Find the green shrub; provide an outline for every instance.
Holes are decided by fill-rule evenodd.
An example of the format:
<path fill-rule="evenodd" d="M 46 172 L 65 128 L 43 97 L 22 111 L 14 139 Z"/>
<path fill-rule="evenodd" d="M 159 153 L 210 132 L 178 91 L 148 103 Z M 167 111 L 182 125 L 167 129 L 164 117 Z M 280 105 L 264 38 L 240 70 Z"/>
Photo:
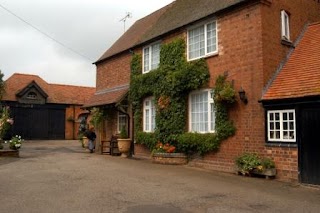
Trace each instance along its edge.
<path fill-rule="evenodd" d="M 203 155 L 208 152 L 211 151 L 215 151 L 219 148 L 220 142 L 217 138 L 215 134 L 209 133 L 204 134 L 196 133 L 186 133 L 179 135 L 177 138 L 177 149 L 182 152 L 189 155 L 191 154 L 198 153 L 201 155 Z"/>
<path fill-rule="evenodd" d="M 156 146 L 157 142 L 157 140 L 154 133 L 152 133 L 140 132 L 142 131 L 136 133 L 136 135 L 135 140 L 137 144 L 142 144 L 148 147 L 149 150 L 153 150 Z"/>

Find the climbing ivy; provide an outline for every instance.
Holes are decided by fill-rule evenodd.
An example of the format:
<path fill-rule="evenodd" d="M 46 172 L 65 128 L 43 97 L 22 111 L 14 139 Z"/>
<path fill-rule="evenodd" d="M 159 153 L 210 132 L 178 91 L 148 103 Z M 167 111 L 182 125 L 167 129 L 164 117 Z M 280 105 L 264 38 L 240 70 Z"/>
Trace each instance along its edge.
<path fill-rule="evenodd" d="M 230 82 L 226 81 L 226 75 L 222 75 L 218 76 L 215 83 L 215 87 L 213 91 L 214 93 L 214 99 L 216 116 L 215 123 L 216 124 L 215 128 L 217 137 L 220 141 L 225 139 L 229 137 L 230 136 L 234 135 L 235 131 L 235 128 L 233 122 L 229 120 L 228 110 L 231 105 L 235 102 L 235 94 L 236 94 L 234 89 Z"/>
<path fill-rule="evenodd" d="M 151 150 L 155 147 L 156 141 L 160 141 L 164 143 L 169 143 L 177 147 L 177 151 L 182 151 L 187 153 L 191 150 L 202 153 L 214 150 L 219 146 L 221 139 L 225 139 L 226 133 L 221 134 L 206 134 L 186 133 L 187 115 L 187 101 L 188 95 L 191 91 L 196 90 L 204 86 L 208 83 L 210 76 L 206 61 L 203 59 L 187 62 L 185 55 L 185 43 L 183 39 L 179 38 L 167 44 L 161 45 L 160 58 L 160 63 L 158 68 L 148 73 L 142 74 L 142 56 L 134 53 L 131 63 L 131 78 L 130 83 L 129 98 L 133 106 L 136 141 L 137 143 L 144 144 Z M 154 133 L 142 133 L 142 109 L 143 99 L 149 96 L 153 96 L 155 101 L 156 111 L 156 129 Z M 222 112 L 219 122 L 226 118 Z M 186 138 L 192 138 L 194 139 L 186 143 Z M 208 136 L 206 140 L 201 139 L 206 136 Z M 227 126 L 226 121 L 222 125 Z M 222 111 L 218 106 L 217 110 Z M 188 147 L 190 143 L 194 143 Z"/>
<path fill-rule="evenodd" d="M 92 116 L 90 122 L 96 129 L 99 129 L 102 123 L 106 116 L 104 111 L 102 109 L 95 107 L 91 110 L 91 114 Z"/>

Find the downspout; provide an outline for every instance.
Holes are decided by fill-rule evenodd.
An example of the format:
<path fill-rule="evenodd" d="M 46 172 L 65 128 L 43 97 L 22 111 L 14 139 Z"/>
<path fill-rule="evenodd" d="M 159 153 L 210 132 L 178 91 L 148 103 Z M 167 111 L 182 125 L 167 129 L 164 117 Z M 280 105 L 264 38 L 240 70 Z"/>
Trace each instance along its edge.
<path fill-rule="evenodd" d="M 75 105 L 73 105 L 73 126 L 72 131 L 73 135 L 72 136 L 73 140 L 75 140 Z"/>

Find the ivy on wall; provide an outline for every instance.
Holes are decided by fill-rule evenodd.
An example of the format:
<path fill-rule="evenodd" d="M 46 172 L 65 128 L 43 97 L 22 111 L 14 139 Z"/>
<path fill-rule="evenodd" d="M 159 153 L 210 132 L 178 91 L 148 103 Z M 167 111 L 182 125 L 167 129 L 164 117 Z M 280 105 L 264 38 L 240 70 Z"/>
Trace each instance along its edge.
<path fill-rule="evenodd" d="M 148 73 L 142 74 L 142 56 L 137 54 L 133 55 L 131 63 L 131 78 L 130 83 L 129 98 L 133 106 L 136 141 L 137 143 L 144 144 L 152 151 L 158 141 L 176 146 L 178 151 L 182 151 L 186 153 L 194 152 L 198 152 L 202 154 L 217 149 L 221 140 L 226 138 L 226 135 L 232 133 L 231 128 L 221 134 L 206 134 L 186 133 L 187 117 L 187 102 L 188 96 L 191 91 L 199 89 L 208 83 L 210 76 L 206 61 L 202 59 L 190 62 L 186 62 L 185 51 L 185 44 L 184 40 L 179 38 L 167 44 L 161 45 L 160 60 L 159 68 Z M 143 99 L 150 96 L 154 97 L 156 109 L 156 128 L 154 133 L 146 133 L 142 132 Z M 217 122 L 227 118 L 222 110 L 218 106 L 217 111 L 222 113 Z M 223 129 L 223 126 L 228 126 L 230 122 L 222 122 L 218 127 Z"/>

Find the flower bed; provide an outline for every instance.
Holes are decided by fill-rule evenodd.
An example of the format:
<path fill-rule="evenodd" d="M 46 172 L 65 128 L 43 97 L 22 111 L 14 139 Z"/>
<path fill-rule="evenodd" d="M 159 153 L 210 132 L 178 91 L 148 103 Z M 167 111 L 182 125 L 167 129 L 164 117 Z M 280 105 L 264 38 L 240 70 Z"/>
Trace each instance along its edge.
<path fill-rule="evenodd" d="M 153 153 L 152 157 L 153 161 L 153 163 L 163 164 L 170 165 L 182 165 L 187 164 L 188 160 L 186 155 L 182 153 Z"/>
<path fill-rule="evenodd" d="M 0 150 L 0 157 L 19 157 L 19 150 L 10 150 L 4 149 L 6 150 Z"/>

